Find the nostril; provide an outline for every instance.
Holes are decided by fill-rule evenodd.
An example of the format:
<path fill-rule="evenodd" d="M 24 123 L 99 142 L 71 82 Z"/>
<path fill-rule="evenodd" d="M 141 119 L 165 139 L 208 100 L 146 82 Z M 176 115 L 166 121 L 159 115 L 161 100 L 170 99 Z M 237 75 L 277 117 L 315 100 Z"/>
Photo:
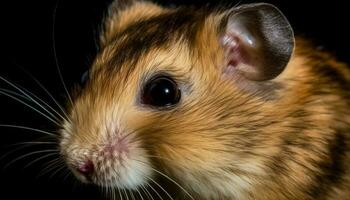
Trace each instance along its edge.
<path fill-rule="evenodd" d="M 94 165 L 92 161 L 90 160 L 86 161 L 85 163 L 81 163 L 83 164 L 77 166 L 77 171 L 83 175 L 87 177 L 91 175 L 94 171 Z"/>

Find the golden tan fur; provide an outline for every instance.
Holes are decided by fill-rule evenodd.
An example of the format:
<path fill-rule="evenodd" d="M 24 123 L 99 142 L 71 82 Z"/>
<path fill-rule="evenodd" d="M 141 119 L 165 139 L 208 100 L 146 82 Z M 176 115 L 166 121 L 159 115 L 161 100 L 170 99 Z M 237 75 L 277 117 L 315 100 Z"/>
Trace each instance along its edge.
<path fill-rule="evenodd" d="M 291 199 L 350 199 L 350 91 L 350 72 L 347 66 L 337 61 L 327 53 L 317 51 L 305 41 L 297 39 L 295 52 L 285 71 L 268 85 L 266 90 L 260 93 L 241 89 L 246 85 L 241 85 L 231 77 L 222 76 L 222 69 L 224 53 L 218 41 L 218 27 L 221 16 L 216 13 L 206 16 L 190 46 L 187 40 L 174 40 L 167 44 L 153 47 L 144 52 L 135 60 L 125 60 L 118 66 L 110 66 L 113 60 L 128 35 L 121 36 L 118 40 L 112 39 L 135 22 L 175 10 L 164 9 L 153 4 L 137 4 L 119 12 L 107 20 L 107 26 L 101 41 L 104 48 L 96 58 L 89 81 L 76 98 L 70 114 L 71 122 L 66 122 L 61 145 L 63 154 L 73 160 L 80 156 L 70 153 L 75 149 L 86 150 L 86 155 L 95 155 L 94 152 L 100 152 L 115 136 L 111 130 L 116 127 L 121 134 L 131 134 L 131 146 L 136 149 L 145 149 L 137 157 L 149 164 L 176 180 L 182 186 L 196 199 L 244 200 Z M 155 111 L 139 104 L 138 100 L 142 82 L 161 70 L 171 74 L 179 84 L 184 94 L 179 105 L 172 110 Z M 339 75 L 345 83 L 326 75 L 325 70 Z M 103 163 L 99 166 L 109 174 L 107 167 L 113 166 L 113 160 L 111 165 Z M 333 177 L 330 173 L 340 173 L 341 178 Z M 190 199 L 188 195 L 184 194 L 179 198 Z M 335 153 L 341 153 L 346 155 L 331 155 Z M 332 159 L 342 159 L 340 163 Z"/>

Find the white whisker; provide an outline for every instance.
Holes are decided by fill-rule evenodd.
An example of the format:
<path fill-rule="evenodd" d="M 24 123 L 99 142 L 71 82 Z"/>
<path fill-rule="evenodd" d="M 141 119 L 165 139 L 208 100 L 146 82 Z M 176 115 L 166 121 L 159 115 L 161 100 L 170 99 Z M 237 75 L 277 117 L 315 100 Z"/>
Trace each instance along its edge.
<path fill-rule="evenodd" d="M 7 124 L 0 124 L 0 127 L 12 128 L 16 128 L 26 130 L 35 131 L 33 132 L 43 133 L 47 135 L 55 138 L 55 139 L 59 136 L 54 133 L 46 131 L 43 130 L 30 127 L 22 126 Z"/>
<path fill-rule="evenodd" d="M 20 66 L 19 66 L 26 74 L 32 78 L 39 87 L 45 91 L 48 96 L 49 96 L 62 112 L 65 116 L 68 121 L 70 119 L 67 114 L 65 110 L 63 108 L 53 96 L 44 86 L 43 84 L 30 73 L 22 67 Z M 51 108 L 53 111 L 57 111 L 55 109 Z M 44 101 L 42 101 L 42 100 L 38 98 L 40 100 L 44 103 Z M 54 112 L 58 114 L 60 113 Z M 29 92 L 28 90 L 25 91 Z M 62 119 L 64 119 L 63 116 Z M 46 102 L 45 104 L 47 105 Z"/>
<path fill-rule="evenodd" d="M 48 149 L 50 150 L 43 150 L 31 152 L 21 156 L 13 160 L 4 166 L 4 169 L 8 168 L 11 165 L 20 160 L 32 155 L 43 153 L 54 152 L 58 153 L 60 151 L 56 150 Z"/>
<path fill-rule="evenodd" d="M 18 143 L 5 146 L 7 147 L 7 148 L 15 146 L 20 146 L 6 153 L 0 157 L 0 161 L 1 160 L 13 153 L 14 153 L 22 149 L 31 147 L 42 144 L 47 144 L 45 143 L 50 144 L 48 143 L 56 144 L 56 142 L 21 142 L 23 143 Z"/>
<path fill-rule="evenodd" d="M 29 156 L 41 153 L 55 152 L 59 153 L 58 152 L 57 150 L 47 149 L 48 150 L 35 151 L 22 155 L 8 163 L 4 166 L 4 169 L 8 168 L 9 166 L 16 162 Z"/>
<path fill-rule="evenodd" d="M 18 98 L 12 95 L 7 93 L 0 90 L 0 94 L 2 94 L 11 98 L 25 105 L 35 111 L 43 116 L 47 119 L 51 121 L 60 127 L 62 126 L 56 121 L 57 119 L 55 120 L 48 116 L 32 106 Z"/>
<path fill-rule="evenodd" d="M 61 177 L 66 177 L 66 176 L 68 169 L 67 170 L 66 165 L 64 169 L 63 167 L 62 171 L 61 169 L 58 175 L 56 176 Z"/>
<path fill-rule="evenodd" d="M 129 198 L 127 194 L 125 189 L 124 188 L 122 189 L 124 194 L 125 194 L 127 200 L 129 200 Z"/>
<path fill-rule="evenodd" d="M 71 174 L 72 173 L 68 170 L 64 170 L 66 171 L 66 175 L 63 177 L 63 181 L 64 183 L 67 179 Z"/>
<path fill-rule="evenodd" d="M 112 200 L 115 200 L 116 197 L 115 192 L 117 192 L 113 189 L 111 190 L 112 192 Z"/>
<path fill-rule="evenodd" d="M 164 157 L 160 156 L 151 155 L 147 155 L 143 157 L 154 158 L 159 158 L 167 161 L 174 162 L 174 160 Z"/>
<path fill-rule="evenodd" d="M 188 192 L 179 184 L 174 180 L 165 174 L 157 170 L 152 167 L 151 168 L 151 169 L 162 175 L 162 176 L 166 178 L 172 182 L 176 185 L 182 190 L 187 194 L 185 195 L 187 195 L 193 200 L 195 199 L 188 193 L 190 192 Z"/>
<path fill-rule="evenodd" d="M 14 153 L 22 149 L 27 148 L 32 146 L 28 144 L 29 145 L 24 145 L 16 148 L 6 153 L 0 157 L 0 160 L 5 159 L 5 158 L 13 153 Z"/>
<path fill-rule="evenodd" d="M 8 84 L 12 87 L 16 89 L 21 93 L 26 96 L 26 97 L 30 99 L 29 100 L 37 105 L 42 109 L 48 113 L 50 115 L 57 121 L 58 121 L 57 117 L 54 115 L 48 110 L 38 102 L 34 99 L 27 93 L 22 89 L 1 76 L 0 75 L 0 79 L 7 83 Z M 38 97 L 32 93 L 25 89 L 28 92 L 32 95 L 36 97 L 38 99 L 40 99 L 40 101 L 45 102 Z M 52 109 L 55 110 L 49 106 L 49 105 L 45 103 L 48 106 Z M 59 115 L 60 116 L 62 117 L 63 116 Z M 61 118 L 63 119 L 65 118 Z"/>
<path fill-rule="evenodd" d="M 131 196 L 132 200 L 135 200 L 135 195 L 134 197 L 133 191 L 130 190 L 129 192 Z"/>
<path fill-rule="evenodd" d="M 148 184 L 148 187 L 152 188 L 150 189 L 153 190 L 160 199 L 163 200 L 162 196 L 157 192 L 158 191 L 154 189 L 150 184 L 146 182 L 147 186 Z"/>
<path fill-rule="evenodd" d="M 147 189 L 147 188 L 142 185 L 140 186 L 142 190 L 146 193 L 147 197 L 149 197 L 153 200 L 154 200 L 153 196 L 151 195 Z"/>
<path fill-rule="evenodd" d="M 103 197 L 107 197 L 107 195 L 105 191 L 105 188 L 101 185 L 97 185 L 98 188 L 102 194 L 103 195 L 105 196 Z"/>
<path fill-rule="evenodd" d="M 53 176 L 54 176 L 59 172 L 63 170 L 63 168 L 64 170 L 66 166 L 64 165 L 63 165 L 60 167 L 52 173 L 49 177 L 50 180 Z"/>
<path fill-rule="evenodd" d="M 56 114 L 63 120 L 67 119 L 68 120 L 69 118 L 66 118 L 64 117 L 51 106 L 43 100 L 33 93 L 26 89 L 22 87 L 21 88 L 34 98 L 41 102 L 42 103 L 46 106 L 52 111 Z M 38 105 L 40 105 L 39 102 Z M 47 111 L 48 113 L 50 112 L 48 111 Z M 67 115 L 65 116 L 67 117 Z"/>
<path fill-rule="evenodd" d="M 136 192 L 138 193 L 141 198 L 141 200 L 144 200 L 142 195 L 138 189 L 136 187 Z"/>
<path fill-rule="evenodd" d="M 63 78 L 58 61 L 58 59 L 56 49 L 55 31 L 56 16 L 58 4 L 59 3 L 57 0 L 57 2 L 54 9 L 53 14 L 53 24 L 52 29 L 53 49 L 54 57 L 56 66 L 59 76 L 61 82 L 68 97 L 71 104 L 72 105 L 73 105 L 73 101 L 69 93 L 65 83 L 64 82 Z"/>
<path fill-rule="evenodd" d="M 23 142 L 7 145 L 6 147 L 18 146 L 23 145 L 30 145 L 35 146 L 33 145 L 38 145 L 43 144 L 41 145 L 50 144 L 57 144 L 57 142 L 40 142 L 33 141 L 29 142 Z"/>
<path fill-rule="evenodd" d="M 107 197 L 111 196 L 110 192 L 111 194 L 111 191 L 109 187 L 104 187 L 103 189 L 105 192 L 106 196 L 109 196 Z"/>
<path fill-rule="evenodd" d="M 172 200 L 174 200 L 172 196 L 158 183 L 150 177 L 146 176 L 144 177 L 150 180 L 155 184 L 164 192 L 165 192 L 166 195 Z"/>
<path fill-rule="evenodd" d="M 119 195 L 120 199 L 121 200 L 123 199 L 122 195 L 119 188 L 117 188 L 118 190 Z"/>
<path fill-rule="evenodd" d="M 144 164 L 144 165 L 148 165 L 146 166 L 150 167 L 150 169 L 156 172 L 166 178 L 177 186 L 182 190 L 184 190 L 182 191 L 186 193 L 185 194 L 189 196 L 192 200 L 194 200 L 194 198 L 189 194 L 190 193 L 186 191 L 188 190 L 186 190 L 179 184 L 174 180 L 165 174 L 161 172 L 158 170 L 157 170 L 150 166 L 146 163 L 142 161 L 138 160 L 135 160 L 134 158 L 134 160 Z"/>
<path fill-rule="evenodd" d="M 24 168 L 26 168 L 41 160 L 51 156 L 55 156 L 53 155 L 57 156 L 57 153 L 49 153 L 49 154 L 42 156 L 32 161 L 23 167 Z"/>
<path fill-rule="evenodd" d="M 63 163 L 61 159 L 60 158 L 56 158 L 52 160 L 48 162 L 47 161 L 47 166 L 41 170 L 40 170 L 39 174 L 38 174 L 36 179 L 37 179 L 42 176 L 53 170 L 57 167 L 59 167 L 63 165 Z"/>
<path fill-rule="evenodd" d="M 19 93 L 8 89 L 0 88 L 0 92 L 1 91 L 17 96 L 20 97 L 29 101 L 31 101 L 30 98 L 27 97 Z"/>

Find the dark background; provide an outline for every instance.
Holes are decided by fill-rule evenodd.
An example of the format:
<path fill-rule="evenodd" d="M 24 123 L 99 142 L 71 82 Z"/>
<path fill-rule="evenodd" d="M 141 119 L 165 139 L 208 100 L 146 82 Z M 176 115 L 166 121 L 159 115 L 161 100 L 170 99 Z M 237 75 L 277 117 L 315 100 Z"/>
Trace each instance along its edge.
<path fill-rule="evenodd" d="M 57 0 L 47 1 L 31 1 L 21 0 L 13 1 L 7 5 L 1 5 L 2 13 L 1 22 L 1 41 L 0 46 L 1 50 L 0 75 L 11 81 L 24 87 L 54 105 L 51 100 L 30 77 L 25 71 L 29 72 L 35 77 L 62 103 L 66 102 L 65 93 L 59 78 L 53 49 L 55 40 L 58 63 L 68 88 L 72 88 L 72 84 L 79 81 L 82 73 L 86 70 L 93 59 L 96 52 L 96 42 L 98 26 L 110 0 L 76 1 L 60 0 L 57 5 Z M 66 199 L 70 198 L 81 199 L 104 199 L 95 187 L 83 186 L 79 183 L 74 184 L 74 178 L 70 177 L 64 180 L 64 172 L 55 173 L 55 169 L 39 177 L 38 176 L 48 161 L 52 160 L 55 156 L 46 158 L 28 167 L 24 167 L 32 161 L 47 154 L 35 154 L 15 162 L 5 169 L 5 166 L 13 160 L 33 151 L 55 148 L 55 145 L 39 145 L 21 149 L 4 157 L 5 154 L 22 146 L 8 146 L 19 142 L 30 141 L 39 141 L 42 134 L 36 134 L 30 131 L 19 130 L 11 128 L 0 127 L 0 199 Z M 341 0 L 325 1 L 296 1 L 276 0 L 274 1 L 264 1 L 274 3 L 282 10 L 290 21 L 297 34 L 302 35 L 314 41 L 318 47 L 327 49 L 342 61 L 349 62 L 350 43 L 349 41 L 350 31 L 348 30 L 349 20 L 346 2 Z M 5 96 L 0 94 L 0 124 L 14 124 L 38 128 L 50 131 L 56 131 L 57 127 L 33 111 Z M 207 2 L 215 5 L 218 1 L 183 1 L 160 1 L 166 4 L 170 2 L 177 4 L 190 3 L 204 6 Z M 0 81 L 0 88 L 14 89 Z M 242 0 L 241 3 L 258 2 L 254 1 Z M 53 18 L 57 6 L 55 24 Z M 234 5 L 237 2 L 230 2 Z M 53 23 L 55 27 L 53 32 Z"/>

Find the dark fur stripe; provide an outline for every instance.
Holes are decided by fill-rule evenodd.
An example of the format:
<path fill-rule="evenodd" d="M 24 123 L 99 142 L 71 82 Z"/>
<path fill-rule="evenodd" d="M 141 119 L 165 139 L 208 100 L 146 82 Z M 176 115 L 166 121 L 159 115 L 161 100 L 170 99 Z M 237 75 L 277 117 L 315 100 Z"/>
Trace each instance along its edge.
<path fill-rule="evenodd" d="M 146 19 L 141 19 L 126 27 L 126 29 L 116 34 L 111 45 L 115 46 L 114 58 L 109 61 L 109 66 L 119 71 L 122 64 L 128 61 L 137 61 L 143 54 L 152 48 L 156 48 L 162 46 L 166 47 L 173 42 L 180 40 L 184 40 L 185 44 L 191 45 L 193 42 L 196 35 L 202 26 L 207 13 L 207 12 L 195 10 L 196 12 L 189 8 L 183 8 L 170 13 L 168 13 Z M 135 65 L 129 65 L 128 72 L 130 73 Z M 119 39 L 124 41 L 119 43 Z"/>
<path fill-rule="evenodd" d="M 345 158 L 347 149 L 346 144 L 346 138 L 345 136 L 346 132 L 339 130 L 337 131 L 332 141 L 329 142 L 328 151 L 329 155 L 329 159 L 324 161 L 317 164 L 321 172 L 316 175 L 315 179 L 314 184 L 310 186 L 306 192 L 314 199 L 325 199 L 330 192 L 332 191 L 331 188 L 342 182 L 342 178 L 345 173 Z"/>

